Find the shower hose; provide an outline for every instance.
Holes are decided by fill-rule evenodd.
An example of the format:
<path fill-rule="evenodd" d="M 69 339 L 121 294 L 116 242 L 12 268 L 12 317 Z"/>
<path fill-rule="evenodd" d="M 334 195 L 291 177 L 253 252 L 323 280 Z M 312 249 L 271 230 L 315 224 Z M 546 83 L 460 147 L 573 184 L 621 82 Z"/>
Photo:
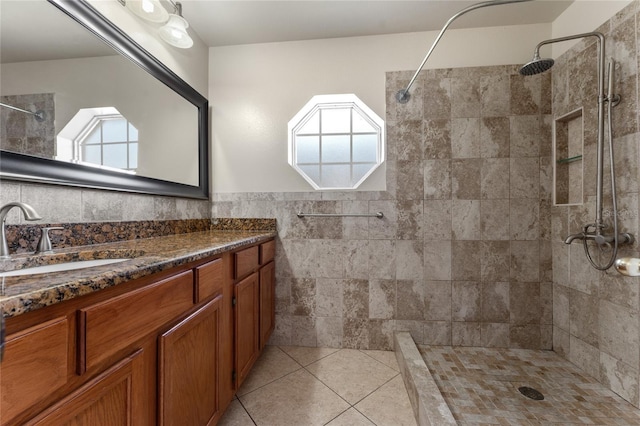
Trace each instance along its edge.
<path fill-rule="evenodd" d="M 615 177 L 614 150 L 612 134 L 612 109 L 613 105 L 612 98 L 612 94 L 608 92 L 607 102 L 608 106 L 607 110 L 609 153 L 611 184 L 612 207 L 613 219 L 613 247 L 610 254 L 609 260 L 603 265 L 596 262 L 593 258 L 590 252 L 587 238 L 583 238 L 583 245 L 586 256 L 593 267 L 602 271 L 609 269 L 615 262 L 618 252 L 619 241 L 618 228 L 617 194 Z M 598 245 L 600 254 L 603 254 L 602 245 Z M 609 242 L 604 244 L 604 246 L 610 246 Z M 598 227 L 602 224 L 596 223 L 595 226 Z"/>

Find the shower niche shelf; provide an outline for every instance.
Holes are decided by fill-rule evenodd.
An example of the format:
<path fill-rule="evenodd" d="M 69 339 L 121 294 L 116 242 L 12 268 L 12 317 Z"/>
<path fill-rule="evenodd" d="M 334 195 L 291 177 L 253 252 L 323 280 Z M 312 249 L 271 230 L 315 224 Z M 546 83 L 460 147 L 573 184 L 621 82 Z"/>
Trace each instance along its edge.
<path fill-rule="evenodd" d="M 554 121 L 553 150 L 554 205 L 574 205 L 583 203 L 583 157 L 584 143 L 583 108 L 579 108 L 555 119 Z"/>

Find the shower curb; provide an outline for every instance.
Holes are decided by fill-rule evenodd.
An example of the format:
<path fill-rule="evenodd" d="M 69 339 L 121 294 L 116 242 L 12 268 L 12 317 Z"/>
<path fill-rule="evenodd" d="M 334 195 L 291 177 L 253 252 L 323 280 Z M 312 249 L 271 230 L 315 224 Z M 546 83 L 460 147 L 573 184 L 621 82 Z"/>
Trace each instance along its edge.
<path fill-rule="evenodd" d="M 394 337 L 394 349 L 404 383 L 407 390 L 418 426 L 447 425 L 458 425 L 455 420 L 446 402 L 442 396 L 433 378 L 409 332 L 395 332 Z"/>

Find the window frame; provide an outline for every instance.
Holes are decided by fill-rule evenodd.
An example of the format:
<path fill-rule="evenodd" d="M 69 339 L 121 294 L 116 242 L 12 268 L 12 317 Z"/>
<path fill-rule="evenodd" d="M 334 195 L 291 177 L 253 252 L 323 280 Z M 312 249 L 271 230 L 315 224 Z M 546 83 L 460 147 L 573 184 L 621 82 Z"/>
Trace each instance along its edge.
<path fill-rule="evenodd" d="M 385 122 L 354 94 L 340 94 L 338 95 L 316 95 L 288 122 L 288 163 L 316 190 L 355 190 L 377 169 L 385 162 Z M 327 136 L 349 136 L 349 162 L 322 162 L 322 139 Z M 334 109 L 348 109 L 350 113 L 349 132 L 332 132 L 322 133 L 322 111 Z M 324 186 L 322 180 L 323 166 L 340 165 L 349 164 L 351 186 Z M 354 137 L 360 135 L 376 135 L 376 152 L 374 161 L 354 161 Z M 298 161 L 296 136 L 313 136 L 318 137 L 318 162 L 303 163 Z M 373 131 L 369 132 L 354 131 L 354 117 L 356 113 L 372 127 Z M 298 133 L 314 116 L 318 112 L 318 133 Z M 353 182 L 354 165 L 367 165 L 371 165 L 368 171 L 361 176 L 358 181 Z M 306 173 L 301 167 L 318 165 L 318 182 Z"/>

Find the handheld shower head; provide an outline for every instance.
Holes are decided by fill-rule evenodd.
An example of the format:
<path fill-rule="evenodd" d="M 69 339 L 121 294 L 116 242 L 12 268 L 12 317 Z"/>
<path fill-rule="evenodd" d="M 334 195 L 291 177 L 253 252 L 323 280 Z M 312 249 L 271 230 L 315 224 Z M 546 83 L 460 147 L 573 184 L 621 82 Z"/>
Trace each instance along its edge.
<path fill-rule="evenodd" d="M 536 53 L 531 61 L 521 67 L 519 73 L 524 76 L 530 76 L 542 73 L 550 69 L 554 64 L 554 60 L 550 58 L 543 58 L 542 60 L 537 52 Z"/>

